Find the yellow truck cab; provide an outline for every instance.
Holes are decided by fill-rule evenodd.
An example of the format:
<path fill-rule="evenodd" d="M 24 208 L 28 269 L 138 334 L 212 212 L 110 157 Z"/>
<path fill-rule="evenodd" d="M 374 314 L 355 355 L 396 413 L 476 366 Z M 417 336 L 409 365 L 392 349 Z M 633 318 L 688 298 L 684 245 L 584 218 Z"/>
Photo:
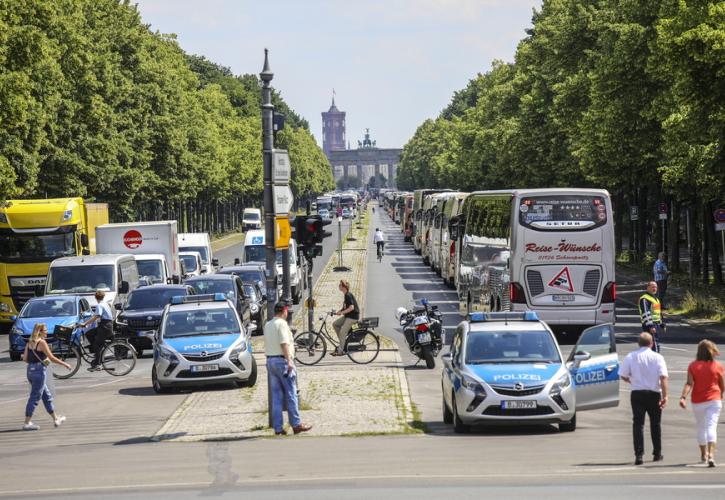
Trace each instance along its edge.
<path fill-rule="evenodd" d="M 80 198 L 62 198 L 64 199 L 10 200 L 0 204 L 0 326 L 9 327 L 26 301 L 35 295 L 36 291 L 44 288 L 50 262 L 56 258 L 95 253 L 95 227 L 108 222 L 108 205 L 98 203 L 86 203 Z"/>

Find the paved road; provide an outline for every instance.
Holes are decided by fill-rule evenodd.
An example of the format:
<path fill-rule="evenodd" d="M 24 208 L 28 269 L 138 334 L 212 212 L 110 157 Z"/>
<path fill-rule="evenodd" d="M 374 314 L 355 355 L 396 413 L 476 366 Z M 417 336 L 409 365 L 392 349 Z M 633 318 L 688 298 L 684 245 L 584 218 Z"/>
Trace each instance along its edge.
<path fill-rule="evenodd" d="M 183 394 L 154 396 L 149 385 L 149 359 L 144 359 L 130 376 L 116 380 L 103 373 L 79 373 L 77 377 L 58 386 L 59 406 L 70 418 L 60 430 L 51 428 L 41 408 L 37 415 L 42 431 L 31 433 L 19 431 L 27 387 L 20 363 L 9 364 L 3 351 L 0 368 L 0 496 L 16 496 L 114 498 L 186 498 L 202 496 L 270 498 L 429 498 L 455 495 L 461 498 L 526 496 L 544 498 L 580 495 L 590 498 L 643 497 L 673 498 L 685 495 L 707 498 L 723 498 L 725 483 L 721 471 L 692 466 L 697 457 L 691 414 L 669 405 L 664 418 L 665 462 L 637 467 L 631 466 L 630 421 L 627 388 L 623 386 L 621 407 L 581 414 L 577 432 L 560 435 L 554 427 L 481 429 L 460 437 L 441 422 L 439 369 L 411 368 L 407 371 L 413 399 L 427 427 L 426 434 L 348 438 L 285 438 L 213 443 L 152 443 L 148 439 L 183 399 Z M 393 315 L 396 306 L 424 295 L 441 306 L 447 328 L 459 321 L 452 302 L 456 296 L 429 273 L 402 238 L 396 240 L 395 225 L 379 218 L 377 222 L 389 231 L 390 243 L 384 263 L 378 264 L 370 253 L 366 314 L 381 316 L 381 329 L 400 340 Z M 687 364 L 693 355 L 696 332 L 672 324 L 677 334 L 664 351 L 672 373 L 674 395 L 680 390 Z M 623 302 L 619 311 L 619 353 L 629 352 L 638 327 L 634 311 Z M 28 471 L 42 471 L 41 480 L 29 479 Z M 404 358 L 412 365 L 411 356 L 402 351 Z"/>

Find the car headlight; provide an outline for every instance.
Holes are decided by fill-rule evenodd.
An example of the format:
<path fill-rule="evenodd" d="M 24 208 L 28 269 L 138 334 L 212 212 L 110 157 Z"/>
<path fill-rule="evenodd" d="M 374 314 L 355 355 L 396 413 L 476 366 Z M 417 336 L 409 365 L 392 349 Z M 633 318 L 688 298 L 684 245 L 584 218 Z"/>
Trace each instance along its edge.
<path fill-rule="evenodd" d="M 242 341 L 230 351 L 230 359 L 233 360 L 238 359 L 239 355 L 247 349 L 247 345 L 246 341 Z"/>
<path fill-rule="evenodd" d="M 20 329 L 16 327 L 14 327 L 12 328 L 10 333 L 16 335 L 23 335 L 23 331 Z"/>
<path fill-rule="evenodd" d="M 571 378 L 568 372 L 564 372 L 560 377 L 552 386 L 550 390 L 550 395 L 554 396 L 559 394 L 565 389 L 571 385 Z"/>
<path fill-rule="evenodd" d="M 0 312 L 10 312 L 10 308 L 9 305 L 3 302 L 0 302 Z"/>
<path fill-rule="evenodd" d="M 467 375 L 463 375 L 462 382 L 462 386 L 469 390 L 470 390 L 478 394 L 483 394 L 485 397 L 486 392 L 482 385 L 478 381 Z"/>
<path fill-rule="evenodd" d="M 178 359 L 175 353 L 167 348 L 163 346 L 159 346 L 159 353 L 160 357 L 167 360 L 171 362 L 178 362 Z"/>

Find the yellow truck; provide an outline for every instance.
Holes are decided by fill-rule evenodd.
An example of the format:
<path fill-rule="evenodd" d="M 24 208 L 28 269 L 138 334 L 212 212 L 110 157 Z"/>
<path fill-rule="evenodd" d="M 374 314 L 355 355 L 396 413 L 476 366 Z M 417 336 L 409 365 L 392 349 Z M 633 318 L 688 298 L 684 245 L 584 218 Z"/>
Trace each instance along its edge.
<path fill-rule="evenodd" d="M 10 200 L 0 203 L 0 327 L 8 328 L 26 301 L 44 287 L 50 262 L 55 258 L 95 253 L 95 227 L 108 223 L 108 205 L 101 203 L 85 203 L 82 198 L 64 198 L 62 199 Z"/>

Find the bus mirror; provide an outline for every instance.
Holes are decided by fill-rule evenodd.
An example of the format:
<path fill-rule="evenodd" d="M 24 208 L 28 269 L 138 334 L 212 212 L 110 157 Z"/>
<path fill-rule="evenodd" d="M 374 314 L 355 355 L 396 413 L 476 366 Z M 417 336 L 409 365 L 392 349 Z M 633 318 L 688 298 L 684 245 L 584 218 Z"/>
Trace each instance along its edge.
<path fill-rule="evenodd" d="M 459 239 L 459 225 L 460 217 L 456 216 L 450 219 L 448 223 L 448 230 L 450 239 L 455 241 Z"/>

